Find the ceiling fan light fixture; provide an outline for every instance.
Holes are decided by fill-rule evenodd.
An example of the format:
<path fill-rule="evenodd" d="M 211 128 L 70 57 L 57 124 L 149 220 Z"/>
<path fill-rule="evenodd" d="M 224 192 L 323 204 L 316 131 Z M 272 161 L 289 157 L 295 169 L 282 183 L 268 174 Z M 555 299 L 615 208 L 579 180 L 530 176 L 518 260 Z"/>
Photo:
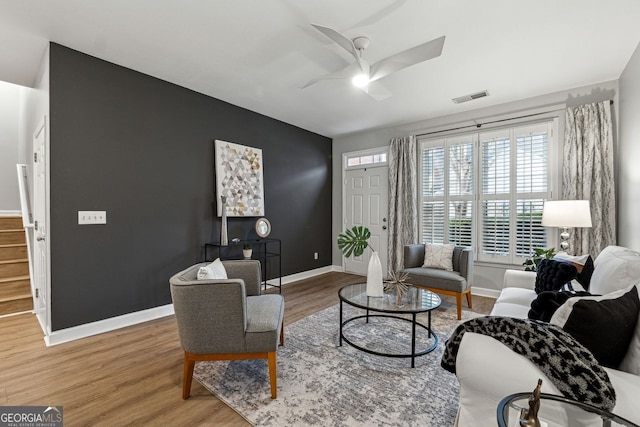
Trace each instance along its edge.
<path fill-rule="evenodd" d="M 363 74 L 358 74 L 352 78 L 352 84 L 357 87 L 363 87 L 367 86 L 369 82 L 369 78 L 367 75 Z"/>

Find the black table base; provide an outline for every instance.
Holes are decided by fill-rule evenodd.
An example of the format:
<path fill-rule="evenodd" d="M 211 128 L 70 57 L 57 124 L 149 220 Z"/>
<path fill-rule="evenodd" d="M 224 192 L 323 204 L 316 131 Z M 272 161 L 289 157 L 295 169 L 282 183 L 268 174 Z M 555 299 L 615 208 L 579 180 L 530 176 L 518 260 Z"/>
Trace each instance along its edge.
<path fill-rule="evenodd" d="M 395 358 L 411 358 L 411 368 L 415 368 L 415 358 L 432 352 L 437 346 L 438 342 L 438 338 L 431 328 L 431 311 L 428 312 L 428 325 L 424 325 L 416 320 L 416 313 L 411 313 L 411 319 L 392 315 L 374 314 L 370 314 L 368 309 L 366 314 L 343 320 L 343 302 L 341 299 L 340 304 L 340 331 L 339 346 L 342 346 L 342 341 L 359 350 L 367 353 L 379 356 Z M 343 334 L 343 327 L 349 323 L 359 319 L 366 319 L 367 324 L 370 317 L 390 318 L 402 320 L 411 323 L 412 331 L 411 353 L 407 354 L 402 354 L 386 353 L 368 349 L 354 343 Z M 416 327 L 420 327 L 428 331 L 429 338 L 433 338 L 434 342 L 426 350 L 416 351 Z"/>

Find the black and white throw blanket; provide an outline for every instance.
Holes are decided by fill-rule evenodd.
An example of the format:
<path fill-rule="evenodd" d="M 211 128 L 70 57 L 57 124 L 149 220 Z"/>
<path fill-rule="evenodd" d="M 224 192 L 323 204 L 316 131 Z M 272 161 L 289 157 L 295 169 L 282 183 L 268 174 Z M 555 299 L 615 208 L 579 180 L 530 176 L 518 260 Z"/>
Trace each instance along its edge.
<path fill-rule="evenodd" d="M 615 406 L 616 396 L 607 374 L 589 350 L 579 343 L 569 334 L 557 326 L 534 320 L 488 316 L 473 319 L 460 324 L 447 341 L 441 364 L 443 368 L 453 373 L 456 371 L 456 359 L 460 344 L 465 332 L 473 332 L 489 336 L 499 341 L 515 352 L 527 358 L 538 367 L 565 397 L 610 411 Z"/>

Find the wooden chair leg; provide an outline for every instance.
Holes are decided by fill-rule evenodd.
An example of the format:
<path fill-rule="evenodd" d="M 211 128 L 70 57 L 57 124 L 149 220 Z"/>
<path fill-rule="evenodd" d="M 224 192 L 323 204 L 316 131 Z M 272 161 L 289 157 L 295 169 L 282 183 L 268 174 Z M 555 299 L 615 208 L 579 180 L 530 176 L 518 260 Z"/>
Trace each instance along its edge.
<path fill-rule="evenodd" d="M 272 399 L 277 399 L 277 383 L 276 381 L 277 375 L 276 352 L 274 351 L 272 352 L 268 352 L 268 362 L 270 382 L 271 391 L 271 395 Z"/>
<path fill-rule="evenodd" d="M 466 297 L 469 309 L 470 308 L 472 308 L 472 296 L 470 291 L 466 293 Z"/>
<path fill-rule="evenodd" d="M 456 294 L 457 312 L 457 319 L 460 320 L 461 320 L 462 305 L 462 293 L 458 293 Z"/>
<path fill-rule="evenodd" d="M 282 346 L 284 346 L 284 324 L 282 324 L 281 327 L 280 337 L 280 341 L 279 345 Z"/>
<path fill-rule="evenodd" d="M 190 395 L 190 391 L 191 387 L 194 368 L 195 364 L 195 360 L 189 359 L 189 353 L 185 352 L 184 359 L 183 382 L 183 396 L 182 394 L 183 399 L 188 399 Z"/>

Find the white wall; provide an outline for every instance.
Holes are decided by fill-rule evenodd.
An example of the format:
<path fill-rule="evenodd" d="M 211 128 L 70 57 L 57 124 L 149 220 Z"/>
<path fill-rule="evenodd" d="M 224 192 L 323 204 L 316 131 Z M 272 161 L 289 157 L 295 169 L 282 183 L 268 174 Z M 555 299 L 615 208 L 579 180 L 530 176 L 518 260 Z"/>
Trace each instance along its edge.
<path fill-rule="evenodd" d="M 620 92 L 619 98 L 620 108 L 619 133 L 618 206 L 618 244 L 640 251 L 640 227 L 638 220 L 640 213 L 640 95 L 640 44 L 639 44 L 619 80 Z"/>
<path fill-rule="evenodd" d="M 474 124 L 474 120 L 484 122 L 499 118 L 514 117 L 534 111 L 541 111 L 574 105 L 578 105 L 610 99 L 614 99 L 614 118 L 617 114 L 618 81 L 611 81 L 554 93 L 496 106 L 483 108 L 406 124 L 336 137 L 333 141 L 333 206 L 332 229 L 333 236 L 337 236 L 342 230 L 342 157 L 343 153 L 388 145 L 391 138 L 452 128 Z M 474 278 L 474 286 L 490 290 L 488 291 L 501 289 L 504 267 L 485 264 L 476 264 Z M 334 241 L 332 256 L 333 265 L 342 266 L 342 256 Z M 558 116 L 560 127 L 559 141 L 563 141 L 564 125 L 564 111 L 558 111 Z"/>
<path fill-rule="evenodd" d="M 20 109 L 21 87 L 13 84 L 0 81 L 0 213 L 18 212 L 20 208 L 17 174 L 15 165 L 19 162 L 19 143 Z"/>

